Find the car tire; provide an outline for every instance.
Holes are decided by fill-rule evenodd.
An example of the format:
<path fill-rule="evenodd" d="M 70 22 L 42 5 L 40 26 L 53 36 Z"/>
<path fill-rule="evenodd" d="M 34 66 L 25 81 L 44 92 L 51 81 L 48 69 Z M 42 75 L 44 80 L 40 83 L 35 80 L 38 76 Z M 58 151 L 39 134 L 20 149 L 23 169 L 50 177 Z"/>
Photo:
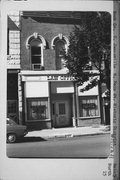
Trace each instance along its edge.
<path fill-rule="evenodd" d="M 14 143 L 15 142 L 17 137 L 16 138 L 16 134 L 8 134 L 7 137 L 7 143 Z"/>

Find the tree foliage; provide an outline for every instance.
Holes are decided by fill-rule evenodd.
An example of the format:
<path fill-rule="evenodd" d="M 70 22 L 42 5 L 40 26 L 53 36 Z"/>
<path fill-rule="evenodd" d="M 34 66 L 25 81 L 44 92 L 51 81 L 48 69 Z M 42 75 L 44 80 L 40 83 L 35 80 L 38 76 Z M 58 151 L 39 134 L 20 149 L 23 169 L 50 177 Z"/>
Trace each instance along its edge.
<path fill-rule="evenodd" d="M 70 34 L 69 39 L 70 43 L 68 51 L 65 57 L 66 62 L 66 66 L 69 70 L 70 75 L 74 76 L 78 84 L 81 85 L 86 81 L 90 80 L 88 86 L 86 86 L 84 90 L 87 90 L 91 88 L 96 85 L 99 81 L 102 83 L 106 83 L 108 89 L 110 90 L 110 73 L 111 51 L 111 15 L 107 12 L 89 12 L 83 13 L 82 11 L 81 16 L 81 22 L 79 25 L 75 25 L 73 30 Z M 91 68 L 96 70 L 94 74 L 93 72 L 94 71 L 87 71 L 91 69 Z M 104 62 L 106 68 L 102 68 L 102 63 Z M 97 75 L 99 75 L 99 79 L 98 77 Z"/>

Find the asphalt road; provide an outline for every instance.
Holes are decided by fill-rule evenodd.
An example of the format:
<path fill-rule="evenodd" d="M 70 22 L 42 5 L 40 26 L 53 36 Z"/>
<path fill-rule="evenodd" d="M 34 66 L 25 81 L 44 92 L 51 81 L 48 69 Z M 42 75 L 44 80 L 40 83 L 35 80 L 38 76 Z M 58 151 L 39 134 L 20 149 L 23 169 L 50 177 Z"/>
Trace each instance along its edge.
<path fill-rule="evenodd" d="M 32 158 L 103 158 L 108 157 L 110 150 L 110 135 L 108 134 L 104 134 L 104 135 L 84 136 L 74 138 L 62 139 L 53 140 L 45 141 L 44 139 L 32 137 L 25 137 L 23 140 L 13 144 L 7 144 L 7 156 L 9 157 L 13 157 Z"/>

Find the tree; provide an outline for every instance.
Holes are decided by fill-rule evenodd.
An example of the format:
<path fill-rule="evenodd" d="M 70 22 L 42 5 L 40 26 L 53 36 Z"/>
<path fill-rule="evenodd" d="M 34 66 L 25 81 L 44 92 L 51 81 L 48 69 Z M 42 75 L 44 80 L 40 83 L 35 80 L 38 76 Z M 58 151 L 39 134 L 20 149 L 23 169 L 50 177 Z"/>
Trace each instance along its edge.
<path fill-rule="evenodd" d="M 70 43 L 68 51 L 65 55 L 66 66 L 69 70 L 69 74 L 73 76 L 75 78 L 76 82 L 78 85 L 82 85 L 85 81 L 88 81 L 88 83 L 82 91 L 85 91 L 90 89 L 98 84 L 99 84 L 99 88 L 100 102 L 102 108 L 102 101 L 101 96 L 102 92 L 101 87 L 102 89 L 102 83 L 105 83 L 109 93 L 108 92 L 108 98 L 110 98 L 109 94 L 110 94 L 110 73 L 111 51 L 111 15 L 107 12 L 91 12 L 83 13 L 82 11 L 81 16 L 81 21 L 80 25 L 75 25 L 73 30 L 70 34 L 69 39 Z M 104 64 L 104 69 L 102 66 L 103 62 Z M 101 119 L 103 114 L 101 111 Z"/>

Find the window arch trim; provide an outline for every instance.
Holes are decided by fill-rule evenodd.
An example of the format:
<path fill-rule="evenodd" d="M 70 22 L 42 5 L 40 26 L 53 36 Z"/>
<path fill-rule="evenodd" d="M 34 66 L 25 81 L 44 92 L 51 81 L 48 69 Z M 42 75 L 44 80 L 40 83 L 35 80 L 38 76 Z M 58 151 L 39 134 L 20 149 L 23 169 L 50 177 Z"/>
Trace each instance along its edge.
<path fill-rule="evenodd" d="M 35 32 L 36 33 L 34 33 L 27 38 L 26 44 L 26 48 L 29 49 L 30 49 L 30 43 L 34 40 L 36 39 L 41 41 L 42 43 L 41 44 L 43 45 L 43 49 L 47 48 L 46 47 L 46 42 L 44 38 L 42 36 Z"/>
<path fill-rule="evenodd" d="M 51 48 L 54 49 L 55 48 L 55 44 L 57 40 L 61 40 L 65 42 L 65 46 L 66 52 L 68 50 L 69 42 L 68 38 L 65 36 L 61 34 L 59 34 L 53 38 L 51 42 Z"/>

